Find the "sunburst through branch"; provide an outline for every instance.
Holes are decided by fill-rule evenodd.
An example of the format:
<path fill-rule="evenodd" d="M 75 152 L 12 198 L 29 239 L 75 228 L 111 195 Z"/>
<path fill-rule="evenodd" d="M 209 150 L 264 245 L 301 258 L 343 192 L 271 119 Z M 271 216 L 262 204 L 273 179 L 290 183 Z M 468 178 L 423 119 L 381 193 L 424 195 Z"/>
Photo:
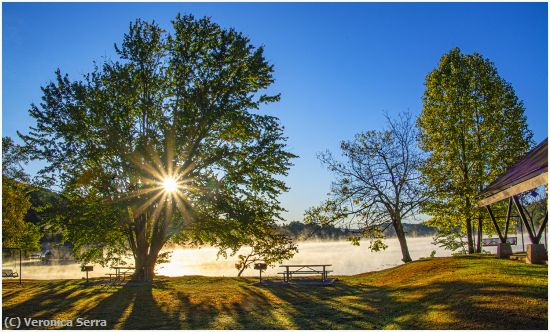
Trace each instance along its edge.
<path fill-rule="evenodd" d="M 166 146 L 166 160 L 164 163 L 157 152 L 150 148 L 146 149 L 146 154 L 134 154 L 131 159 L 136 166 L 141 170 L 143 174 L 139 176 L 140 188 L 132 192 L 128 193 L 127 198 L 143 198 L 143 202 L 134 210 L 134 217 L 137 217 L 153 206 L 153 210 L 150 218 L 155 219 L 163 214 L 167 220 L 171 220 L 174 210 L 174 205 L 184 219 L 190 219 L 189 208 L 191 204 L 189 200 L 189 193 L 199 190 L 191 184 L 192 180 L 188 175 L 191 171 L 190 165 L 183 170 L 175 163 L 175 155 L 173 138 L 168 138 Z"/>

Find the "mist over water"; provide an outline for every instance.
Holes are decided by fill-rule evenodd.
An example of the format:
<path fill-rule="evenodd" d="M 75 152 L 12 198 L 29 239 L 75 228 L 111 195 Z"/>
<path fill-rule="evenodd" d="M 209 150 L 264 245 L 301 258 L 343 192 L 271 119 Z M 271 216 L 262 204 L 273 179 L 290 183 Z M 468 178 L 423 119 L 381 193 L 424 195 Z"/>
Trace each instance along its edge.
<path fill-rule="evenodd" d="M 369 242 L 363 240 L 360 246 L 354 246 L 348 241 L 327 241 L 301 242 L 298 246 L 299 252 L 291 259 L 283 262 L 283 264 L 332 264 L 331 270 L 333 275 L 351 275 L 388 268 L 402 264 L 400 247 L 397 239 L 388 239 L 384 242 L 389 246 L 385 251 L 373 252 L 368 248 Z M 207 248 L 196 251 L 184 250 L 174 250 L 170 264 L 162 264 L 157 268 L 158 274 L 172 276 L 195 274 L 210 276 L 236 276 L 235 262 L 237 261 L 236 257 L 230 257 L 226 260 L 222 258 L 215 260 L 216 248 Z M 432 245 L 432 237 L 421 237 L 407 239 L 412 260 L 429 256 L 432 250 L 436 250 L 436 256 L 448 256 L 452 253 Z M 278 265 L 274 268 L 268 268 L 263 275 L 272 276 L 283 270 Z M 258 276 L 259 272 L 250 268 L 244 271 L 242 276 Z M 243 249 L 238 253 L 246 253 L 248 249 Z M 207 263 L 200 263 L 203 256 Z M 189 273 L 182 273 L 185 269 Z"/>
<path fill-rule="evenodd" d="M 298 244 L 299 252 L 290 260 L 284 261 L 283 264 L 332 264 L 331 270 L 333 275 L 351 275 L 384 269 L 402 264 L 400 247 L 397 239 L 393 238 L 384 240 L 388 247 L 385 251 L 377 252 L 371 252 L 368 247 L 369 241 L 362 241 L 360 246 L 354 246 L 348 241 L 332 241 L 302 242 Z M 237 271 L 234 266 L 238 259 L 237 254 L 245 254 L 249 251 L 245 247 L 234 256 L 230 256 L 226 259 L 222 257 L 217 258 L 217 249 L 212 247 L 198 248 L 178 248 L 170 250 L 172 254 L 169 263 L 159 264 L 156 269 L 158 275 L 171 276 L 197 275 L 210 276 L 228 276 L 233 277 L 237 275 Z M 55 260 L 51 265 L 29 264 L 24 262 L 22 274 L 23 279 L 80 279 L 86 274 L 80 271 L 80 263 L 72 263 L 61 265 L 55 265 Z M 410 237 L 407 241 L 412 259 L 416 260 L 422 257 L 428 257 L 432 251 L 436 251 L 436 257 L 451 256 L 451 251 L 432 245 L 433 237 Z M 96 264 L 93 272 L 89 272 L 89 277 L 105 277 L 105 273 L 114 273 L 112 269 L 102 267 Z M 18 262 L 3 261 L 3 269 L 12 269 L 19 271 Z M 274 268 L 268 268 L 264 275 L 274 276 L 283 270 L 278 265 Z M 244 271 L 243 276 L 258 276 L 258 271 L 251 268 Z M 514 252 L 521 251 L 521 243 L 517 246 L 512 246 Z M 488 247 L 483 250 L 495 253 L 495 247 Z"/>

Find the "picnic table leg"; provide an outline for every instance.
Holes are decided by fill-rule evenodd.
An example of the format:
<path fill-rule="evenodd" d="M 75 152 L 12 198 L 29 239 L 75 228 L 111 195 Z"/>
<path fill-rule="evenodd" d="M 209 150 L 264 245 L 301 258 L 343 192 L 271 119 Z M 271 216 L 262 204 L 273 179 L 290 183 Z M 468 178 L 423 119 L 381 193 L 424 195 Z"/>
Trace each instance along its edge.
<path fill-rule="evenodd" d="M 324 284 L 326 277 L 325 266 L 323 266 L 323 270 L 322 281 Z"/>
<path fill-rule="evenodd" d="M 286 270 L 286 282 L 288 283 L 290 279 L 289 268 L 287 265 Z"/>

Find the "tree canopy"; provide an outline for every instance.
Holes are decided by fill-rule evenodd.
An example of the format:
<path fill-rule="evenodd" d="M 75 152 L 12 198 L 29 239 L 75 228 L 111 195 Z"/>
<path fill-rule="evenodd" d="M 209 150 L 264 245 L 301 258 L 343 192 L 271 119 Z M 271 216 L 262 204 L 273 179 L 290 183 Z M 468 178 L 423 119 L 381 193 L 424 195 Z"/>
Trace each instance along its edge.
<path fill-rule="evenodd" d="M 80 80 L 72 80 L 58 69 L 54 81 L 43 87 L 42 104 L 31 106 L 29 113 L 37 121 L 27 134 L 20 134 L 33 158 L 46 160 L 49 164 L 39 172 L 45 183 L 61 188 L 63 199 L 55 208 L 64 212 L 49 219 L 67 234 L 75 246 L 75 254 L 83 260 L 107 263 L 131 249 L 138 271 L 142 270 L 146 279 L 151 278 L 160 251 L 167 242 L 217 245 L 222 250 L 239 248 L 246 236 L 262 229 L 282 217 L 278 195 L 288 189 L 283 180 L 295 156 L 285 150 L 283 128 L 277 118 L 259 111 L 260 105 L 278 101 L 280 96 L 266 93 L 273 82 L 273 67 L 264 57 L 263 48 L 252 45 L 247 37 L 232 29 L 224 29 L 209 19 L 178 15 L 172 22 L 172 32 L 165 31 L 154 22 L 134 21 L 120 43 L 114 46 L 118 59 L 104 61 Z M 172 182 L 175 190 L 167 190 L 166 181 Z"/>
<path fill-rule="evenodd" d="M 420 133 L 420 146 L 428 155 L 422 167 L 423 177 L 427 186 L 432 189 L 430 199 L 423 204 L 423 211 L 433 217 L 431 221 L 432 225 L 447 229 L 459 226 L 466 232 L 469 253 L 473 253 L 473 220 L 478 218 L 478 229 L 482 228 L 482 211 L 476 208 L 478 196 L 482 189 L 502 173 L 528 150 L 532 141 L 532 134 L 527 126 L 523 103 L 517 97 L 511 84 L 500 77 L 493 63 L 478 53 L 467 55 L 456 48 L 441 57 L 439 65 L 426 77 L 422 111 L 417 121 Z"/>

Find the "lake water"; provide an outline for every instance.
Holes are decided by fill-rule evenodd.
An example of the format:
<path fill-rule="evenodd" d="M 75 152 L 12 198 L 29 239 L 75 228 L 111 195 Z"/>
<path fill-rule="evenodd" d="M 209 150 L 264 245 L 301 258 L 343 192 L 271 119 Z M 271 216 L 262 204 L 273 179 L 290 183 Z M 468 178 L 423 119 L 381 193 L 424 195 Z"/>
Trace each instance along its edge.
<path fill-rule="evenodd" d="M 384 242 L 389 246 L 385 251 L 377 252 L 371 252 L 368 247 L 368 241 L 363 242 L 360 246 L 354 246 L 348 241 L 335 241 L 303 242 L 298 244 L 299 252 L 291 259 L 283 264 L 332 264 L 333 273 L 340 275 L 350 275 L 383 269 L 402 264 L 400 247 L 397 239 L 389 239 Z M 226 260 L 222 258 L 215 260 L 216 249 L 210 248 L 197 250 L 177 250 L 173 252 L 171 262 L 167 264 L 160 264 L 157 270 L 159 274 L 170 276 L 188 275 L 225 276 L 236 276 L 235 263 L 237 257 L 230 257 Z M 408 239 L 411 257 L 415 259 L 429 256 L 432 250 L 436 250 L 436 256 L 447 256 L 451 253 L 433 245 L 431 236 L 421 238 L 412 238 Z M 278 266 L 265 271 L 265 275 L 275 275 L 282 270 Z M 258 272 L 251 268 L 244 271 L 243 276 L 257 276 Z"/>
<path fill-rule="evenodd" d="M 361 246 L 353 246 L 349 241 L 334 241 L 302 242 L 298 244 L 299 252 L 290 260 L 284 262 L 284 264 L 332 264 L 333 275 L 351 275 L 384 269 L 402 264 L 400 247 L 397 239 L 388 239 L 384 242 L 389 246 L 385 251 L 377 252 L 371 252 L 368 247 L 368 241 L 362 242 Z M 156 270 L 158 275 L 173 276 L 195 275 L 212 276 L 237 276 L 237 271 L 234 266 L 237 261 L 237 256 L 230 256 L 226 259 L 222 257 L 217 258 L 217 248 L 206 247 L 198 249 L 180 248 L 173 249 L 170 262 L 158 265 Z M 71 263 L 64 265 L 24 265 L 22 275 L 24 279 L 79 279 L 86 275 L 80 269 L 80 263 Z M 407 238 L 410 253 L 413 260 L 429 256 L 432 251 L 436 251 L 436 257 L 450 256 L 451 252 L 438 247 L 432 244 L 433 239 L 429 237 Z M 89 273 L 89 277 L 103 277 L 112 270 L 95 265 L 94 271 Z M 267 269 L 265 275 L 276 275 L 282 268 L 276 267 Z M 259 272 L 251 268 L 244 271 L 243 276 L 257 276 Z M 3 262 L 3 268 L 19 270 L 18 265 L 8 262 Z M 514 251 L 521 251 L 521 244 L 517 247 L 513 246 Z M 494 247 L 489 247 L 484 249 L 494 253 Z M 247 253 L 246 248 L 238 253 Z"/>

